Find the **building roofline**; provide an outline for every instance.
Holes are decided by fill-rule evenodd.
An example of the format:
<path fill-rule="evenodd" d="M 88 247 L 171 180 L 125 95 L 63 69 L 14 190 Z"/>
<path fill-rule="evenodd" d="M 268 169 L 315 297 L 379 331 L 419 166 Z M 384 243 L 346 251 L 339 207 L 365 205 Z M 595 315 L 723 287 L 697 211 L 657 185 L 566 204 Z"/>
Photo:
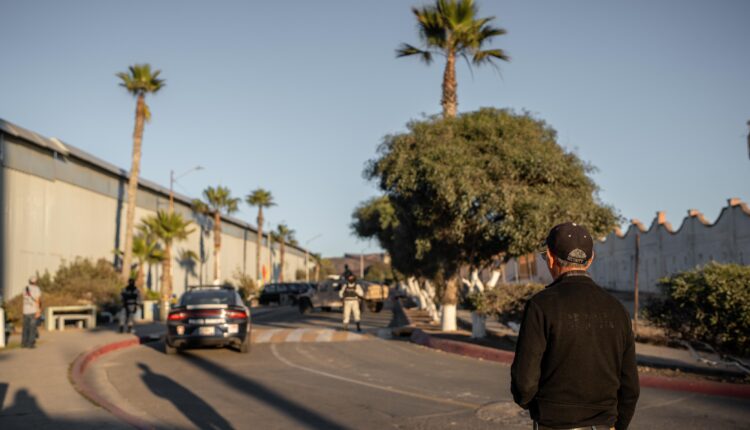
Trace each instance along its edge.
<path fill-rule="evenodd" d="M 19 138 L 34 145 L 66 157 L 72 158 L 123 179 L 130 180 L 128 171 L 54 137 L 49 138 L 0 118 L 0 132 Z M 169 197 L 169 189 L 153 181 L 139 177 L 138 182 L 139 188 L 143 188 L 162 195 L 167 198 Z M 221 215 L 222 221 L 250 230 L 257 234 L 257 227 L 247 222 L 231 216 Z M 174 191 L 174 200 L 191 208 L 194 199 Z M 285 246 L 296 249 L 304 253 L 305 249 L 287 242 Z M 264 232 L 263 236 L 268 238 L 268 233 Z"/>

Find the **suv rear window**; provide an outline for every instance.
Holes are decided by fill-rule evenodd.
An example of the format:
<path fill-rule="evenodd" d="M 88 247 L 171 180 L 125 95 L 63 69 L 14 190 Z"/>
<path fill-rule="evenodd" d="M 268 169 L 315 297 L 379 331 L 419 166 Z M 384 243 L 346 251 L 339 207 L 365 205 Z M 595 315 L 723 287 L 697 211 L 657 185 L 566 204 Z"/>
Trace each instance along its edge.
<path fill-rule="evenodd" d="M 228 290 L 198 290 L 186 292 L 181 299 L 181 305 L 185 306 L 188 305 L 206 305 L 210 304 L 223 305 L 235 305 L 236 300 L 234 291 Z"/>

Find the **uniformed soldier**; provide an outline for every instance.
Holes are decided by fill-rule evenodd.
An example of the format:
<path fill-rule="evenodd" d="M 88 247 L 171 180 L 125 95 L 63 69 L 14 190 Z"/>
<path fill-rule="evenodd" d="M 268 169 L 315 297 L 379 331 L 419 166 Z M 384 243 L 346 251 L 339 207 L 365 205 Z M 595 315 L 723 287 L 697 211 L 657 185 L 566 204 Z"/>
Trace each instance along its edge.
<path fill-rule="evenodd" d="M 358 333 L 361 331 L 360 322 L 360 302 L 359 300 L 364 298 L 364 294 L 360 285 L 356 283 L 356 278 L 351 272 L 347 274 L 346 283 L 339 291 L 339 295 L 343 300 L 344 304 L 343 317 L 344 330 L 348 330 L 348 326 L 351 314 L 353 313 Z"/>
<path fill-rule="evenodd" d="M 121 297 L 124 313 L 125 311 L 125 318 L 121 319 L 120 332 L 123 333 L 126 327 L 129 334 L 135 330 L 133 329 L 135 315 L 139 307 L 143 306 L 140 290 L 135 286 L 135 281 L 132 277 L 128 282 L 128 284 L 121 292 Z"/>

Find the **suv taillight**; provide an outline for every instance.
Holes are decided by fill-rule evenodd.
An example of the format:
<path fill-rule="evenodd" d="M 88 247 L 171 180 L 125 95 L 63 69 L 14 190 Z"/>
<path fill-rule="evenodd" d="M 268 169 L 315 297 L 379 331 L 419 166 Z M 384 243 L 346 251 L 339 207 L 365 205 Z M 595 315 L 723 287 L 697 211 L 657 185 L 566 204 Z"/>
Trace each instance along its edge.
<path fill-rule="evenodd" d="M 231 310 L 227 310 L 225 313 L 225 317 L 229 319 L 243 319 L 247 318 L 247 314 L 243 311 Z"/>
<path fill-rule="evenodd" d="M 182 311 L 178 312 L 174 312 L 169 314 L 168 319 L 170 321 L 178 321 L 183 320 L 188 318 L 188 314 L 185 312 L 180 312 Z"/>

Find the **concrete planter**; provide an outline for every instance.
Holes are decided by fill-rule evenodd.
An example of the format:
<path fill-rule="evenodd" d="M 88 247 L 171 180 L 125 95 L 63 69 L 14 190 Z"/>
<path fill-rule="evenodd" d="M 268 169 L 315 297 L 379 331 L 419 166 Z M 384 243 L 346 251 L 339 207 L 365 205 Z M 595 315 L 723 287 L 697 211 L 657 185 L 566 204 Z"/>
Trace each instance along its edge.
<path fill-rule="evenodd" d="M 472 322 L 472 333 L 471 337 L 476 339 L 483 338 L 487 336 L 486 329 L 486 316 L 481 314 L 473 310 L 471 314 Z"/>
<path fill-rule="evenodd" d="M 157 320 L 158 316 L 158 302 L 153 300 L 144 300 L 143 305 L 142 312 L 138 312 L 138 321 L 145 322 L 151 322 Z"/>

